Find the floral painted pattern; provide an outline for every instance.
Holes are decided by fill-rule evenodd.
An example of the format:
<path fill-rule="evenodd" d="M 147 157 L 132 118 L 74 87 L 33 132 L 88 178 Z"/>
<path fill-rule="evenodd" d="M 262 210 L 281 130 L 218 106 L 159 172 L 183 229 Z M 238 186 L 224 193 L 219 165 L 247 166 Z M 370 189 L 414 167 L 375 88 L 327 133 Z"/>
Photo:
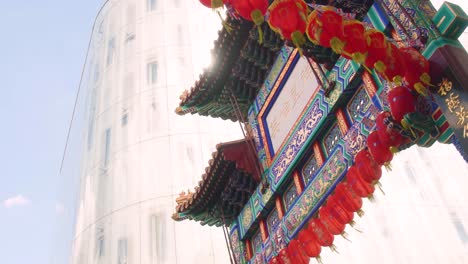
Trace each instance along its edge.
<path fill-rule="evenodd" d="M 339 178 L 347 169 L 346 162 L 341 148 L 337 148 L 311 183 L 304 191 L 297 202 L 286 215 L 284 222 L 288 233 L 288 237 L 292 237 L 298 229 L 306 220 L 316 210 L 319 203 L 326 199 L 326 195 L 335 184 Z"/>

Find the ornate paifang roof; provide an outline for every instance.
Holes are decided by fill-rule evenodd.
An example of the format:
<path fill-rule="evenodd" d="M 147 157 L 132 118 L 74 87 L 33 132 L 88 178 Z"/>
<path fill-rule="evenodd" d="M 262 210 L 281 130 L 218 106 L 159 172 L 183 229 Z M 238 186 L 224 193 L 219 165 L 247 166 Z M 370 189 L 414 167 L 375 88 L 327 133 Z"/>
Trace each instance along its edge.
<path fill-rule="evenodd" d="M 203 72 L 190 90 L 185 90 L 180 97 L 181 101 L 175 112 L 181 115 L 189 113 L 221 118 L 236 121 L 240 118 L 239 113 L 245 120 L 249 106 L 254 100 L 273 64 L 284 42 L 277 33 L 271 30 L 266 22 L 261 26 L 264 33 L 261 45 L 258 40 L 258 30 L 251 22 L 235 18 L 228 15 L 226 21 L 228 26 L 218 32 L 218 38 L 214 43 L 214 47 L 212 51 L 213 65 Z M 356 18 L 362 19 L 374 0 L 336 0 L 332 1 L 324 0 L 308 0 L 309 5 L 332 5 L 340 9 L 344 12 L 356 14 Z M 304 47 L 304 55 L 312 58 L 318 63 L 323 64 L 330 69 L 339 56 L 330 49 L 315 45 L 307 41 Z M 236 112 L 232 98 L 236 98 L 238 111 Z"/>
<path fill-rule="evenodd" d="M 257 28 L 247 21 L 234 19 L 228 16 L 227 23 L 232 30 L 228 31 L 225 27 L 219 32 L 212 51 L 213 65 L 201 74 L 190 91 L 186 90 L 180 97 L 181 101 L 176 110 L 178 114 L 196 113 L 206 116 L 218 117 L 235 121 L 238 119 L 231 100 L 233 95 L 236 99 L 240 110 L 245 116 L 249 106 L 253 101 L 276 57 L 278 52 L 284 43 L 277 34 L 269 29 L 266 23 L 262 26 L 264 33 L 263 44 L 258 44 Z"/>
<path fill-rule="evenodd" d="M 182 192 L 176 200 L 177 203 L 176 210 L 172 217 L 174 220 L 179 221 L 187 219 L 199 221 L 203 224 L 220 226 L 224 223 L 228 224 L 237 216 L 257 186 L 257 182 L 254 178 L 259 178 L 256 174 L 255 163 L 256 161 L 254 156 L 249 156 L 250 150 L 249 146 L 251 139 L 246 140 L 241 140 L 218 144 L 206 169 L 194 191 Z"/>

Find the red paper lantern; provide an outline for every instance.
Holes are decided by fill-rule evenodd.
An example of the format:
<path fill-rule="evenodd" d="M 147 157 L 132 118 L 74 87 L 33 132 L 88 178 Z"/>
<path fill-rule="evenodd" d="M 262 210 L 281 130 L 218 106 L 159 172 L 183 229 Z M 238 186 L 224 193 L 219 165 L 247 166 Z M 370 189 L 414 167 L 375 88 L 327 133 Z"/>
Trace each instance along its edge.
<path fill-rule="evenodd" d="M 393 158 L 393 154 L 390 150 L 390 146 L 386 145 L 380 141 L 377 131 L 374 131 L 368 136 L 367 141 L 367 145 L 372 156 L 376 163 L 380 165 L 388 164 Z"/>
<path fill-rule="evenodd" d="M 315 236 L 320 245 L 326 247 L 331 247 L 333 246 L 334 236 L 332 235 L 318 218 L 313 218 L 309 223 L 309 229 Z"/>
<path fill-rule="evenodd" d="M 363 203 L 362 198 L 352 192 L 348 190 L 347 186 L 341 183 L 336 186 L 334 196 L 336 196 L 337 201 L 347 210 L 351 212 L 358 212 L 359 215 Z"/>
<path fill-rule="evenodd" d="M 281 250 L 278 255 L 279 259 L 281 260 L 283 264 L 294 264 L 294 263 L 291 259 L 287 251 L 287 248 L 285 248 Z"/>
<path fill-rule="evenodd" d="M 367 55 L 367 44 L 366 39 L 364 35 L 365 31 L 365 28 L 361 21 L 355 20 L 345 20 L 343 23 L 343 28 L 344 34 L 342 39 L 343 45 L 342 52 L 338 52 L 332 47 L 334 51 L 340 54 L 347 59 L 351 59 L 360 64 L 364 63 L 366 59 Z M 340 43 L 337 44 L 340 45 Z"/>
<path fill-rule="evenodd" d="M 268 7 L 268 0 L 235 0 L 230 2 L 232 6 L 237 12 L 241 17 L 249 21 L 253 21 L 259 27 L 264 21 L 264 15 L 266 14 Z"/>
<path fill-rule="evenodd" d="M 346 175 L 346 179 L 347 183 L 350 188 L 351 192 L 352 191 L 357 195 L 363 198 L 371 196 L 375 190 L 375 186 L 371 184 L 362 179 L 360 175 L 359 174 L 358 170 L 355 166 L 351 166 L 348 170 L 347 174 Z"/>
<path fill-rule="evenodd" d="M 306 29 L 306 24 L 307 20 L 306 16 L 307 12 L 307 7 L 306 3 L 302 0 L 277 0 L 272 3 L 268 9 L 269 11 L 269 19 L 268 21 L 271 28 L 275 31 L 280 33 L 283 38 L 288 40 L 292 40 L 294 44 L 298 47 L 302 46 L 305 42 L 304 33 Z"/>
<path fill-rule="evenodd" d="M 223 4 L 223 0 L 199 0 L 201 4 L 209 8 L 215 9 L 223 7 L 224 3 Z"/>
<path fill-rule="evenodd" d="M 354 159 L 354 164 L 360 177 L 365 181 L 369 183 L 372 183 L 379 180 L 382 175 L 382 170 L 381 165 L 378 164 L 367 149 L 361 149 L 356 155 Z"/>
<path fill-rule="evenodd" d="M 334 10 L 330 9 L 323 10 L 316 10 L 312 11 L 307 20 L 307 35 L 310 40 L 315 44 L 320 45 L 326 47 L 330 47 L 331 45 L 330 41 L 334 38 L 339 39 L 343 39 L 343 19 L 341 15 L 337 14 Z"/>
<path fill-rule="evenodd" d="M 352 225 L 354 217 L 354 216 L 353 212 L 347 210 L 338 202 L 337 197 L 336 197 L 332 195 L 327 199 L 327 202 L 326 207 L 328 207 L 330 212 L 334 218 L 340 222 L 340 223 L 345 224 L 350 224 Z"/>
<path fill-rule="evenodd" d="M 393 147 L 398 147 L 402 145 L 404 141 L 403 137 L 397 130 L 390 128 L 388 124 L 391 120 L 391 113 L 387 111 L 386 111 L 379 113 L 379 114 L 376 119 L 376 126 L 380 141 L 384 144 Z"/>
<path fill-rule="evenodd" d="M 401 123 L 401 121 L 406 114 L 411 113 L 416 111 L 415 98 L 411 92 L 407 87 L 402 86 L 398 86 L 390 90 L 388 94 L 388 100 L 390 107 L 390 111 L 393 118 L 396 122 Z"/>
<path fill-rule="evenodd" d="M 389 81 L 394 81 L 397 85 L 401 85 L 403 76 L 405 75 L 405 66 L 403 62 L 401 53 L 400 49 L 393 44 L 388 42 L 388 56 L 384 59 L 383 64 L 378 64 L 378 66 L 384 66 L 383 68 L 376 67 L 376 70 L 385 77 Z"/>
<path fill-rule="evenodd" d="M 370 69 L 374 68 L 378 68 L 380 64 L 382 64 L 388 55 L 388 44 L 385 35 L 381 32 L 375 29 L 369 29 L 364 33 L 364 37 L 366 38 L 368 54 L 364 64 Z"/>
<path fill-rule="evenodd" d="M 298 239 L 301 244 L 303 249 L 307 256 L 312 258 L 319 257 L 319 256 L 321 252 L 321 246 L 317 240 L 314 233 L 309 229 L 308 228 L 304 228 L 299 232 Z"/>
<path fill-rule="evenodd" d="M 339 235 L 344 234 L 346 224 L 341 223 L 335 218 L 331 212 L 330 213 L 329 207 L 323 206 L 322 206 L 319 211 L 319 217 L 321 221 L 330 233 L 334 235 Z"/>
<path fill-rule="evenodd" d="M 292 239 L 294 240 L 291 240 L 287 248 L 287 252 L 290 258 L 293 262 L 291 263 L 304 264 L 308 264 L 309 262 L 309 257 L 305 254 L 301 244 L 297 239 Z"/>
<path fill-rule="evenodd" d="M 404 67 L 409 70 L 405 70 L 404 78 L 408 84 L 408 86 L 415 90 L 422 95 L 426 95 L 427 91 L 426 90 L 425 85 L 430 85 L 431 79 L 429 73 L 429 63 L 425 57 L 421 53 L 415 49 L 411 47 L 406 47 L 400 49 L 402 61 L 405 66 Z"/>
<path fill-rule="evenodd" d="M 269 263 L 272 264 L 284 264 L 280 257 L 278 256 L 276 256 L 272 258 Z"/>

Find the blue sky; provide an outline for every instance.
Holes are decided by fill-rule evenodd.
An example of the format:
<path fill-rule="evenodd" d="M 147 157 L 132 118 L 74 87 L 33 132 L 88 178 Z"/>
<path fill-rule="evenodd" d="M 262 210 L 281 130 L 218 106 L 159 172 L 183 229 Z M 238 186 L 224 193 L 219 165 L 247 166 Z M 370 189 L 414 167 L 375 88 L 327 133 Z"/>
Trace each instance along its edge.
<path fill-rule="evenodd" d="M 64 1 L 52 0 L 17 0 L 13 1 L 1 0 L 0 31 L 2 35 L 0 43 L 0 75 L 1 79 L 0 116 L 2 123 L 0 131 L 0 164 L 2 171 L 0 175 L 0 246 L 1 264 L 49 264 L 54 251 L 51 245 L 54 234 L 54 226 L 63 209 L 58 203 L 57 194 L 61 182 L 58 173 L 67 130 L 92 23 L 101 3 L 97 0 Z M 461 3 L 467 0 L 457 0 Z"/>
<path fill-rule="evenodd" d="M 65 1 L 51 0 L 17 0 L 13 1 L 0 1 L 0 31 L 2 35 L 0 43 L 0 75 L 1 79 L 0 116 L 2 123 L 0 131 L 0 158 L 1 162 L 0 187 L 0 248 L 1 262 L 7 264 L 24 264 L 28 263 L 43 264 L 50 263 L 51 243 L 55 218 L 61 210 L 56 207 L 58 183 L 58 171 L 71 112 L 92 22 L 101 2 L 96 0 Z"/>

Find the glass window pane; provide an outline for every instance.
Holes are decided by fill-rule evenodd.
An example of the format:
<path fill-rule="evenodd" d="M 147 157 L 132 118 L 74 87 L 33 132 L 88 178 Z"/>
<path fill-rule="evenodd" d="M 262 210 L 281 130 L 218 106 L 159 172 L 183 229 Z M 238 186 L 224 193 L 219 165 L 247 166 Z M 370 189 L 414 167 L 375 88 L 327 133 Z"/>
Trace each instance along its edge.
<path fill-rule="evenodd" d="M 156 10 L 156 4 L 157 4 L 156 0 L 147 0 L 147 10 L 150 11 Z"/>
<path fill-rule="evenodd" d="M 157 82 L 158 74 L 158 63 L 156 62 L 152 62 L 148 64 L 147 69 L 148 84 L 154 84 Z"/>
<path fill-rule="evenodd" d="M 126 126 L 128 122 L 128 114 L 125 110 L 124 113 L 123 113 L 121 122 L 122 126 Z"/>
<path fill-rule="evenodd" d="M 100 227 L 98 227 L 96 231 L 97 239 L 96 255 L 100 258 L 104 256 L 105 252 L 105 247 L 104 232 L 104 228 Z"/>
<path fill-rule="evenodd" d="M 128 243 L 126 238 L 125 238 L 118 240 L 118 264 L 127 264 L 127 254 L 128 248 L 127 250 Z"/>
<path fill-rule="evenodd" d="M 104 154 L 104 166 L 105 168 L 108 164 L 110 152 L 111 129 L 109 127 L 105 132 L 105 141 Z"/>
<path fill-rule="evenodd" d="M 166 245 L 165 247 L 166 239 L 166 231 L 167 233 L 165 214 L 155 214 L 151 216 L 151 241 L 150 246 L 151 244 L 151 251 L 150 249 L 152 260 L 156 263 L 165 263 L 166 259 Z"/>
<path fill-rule="evenodd" d="M 109 40 L 108 45 L 108 46 L 106 62 L 108 66 L 112 64 L 114 59 L 115 49 L 115 38 L 113 37 Z"/>

